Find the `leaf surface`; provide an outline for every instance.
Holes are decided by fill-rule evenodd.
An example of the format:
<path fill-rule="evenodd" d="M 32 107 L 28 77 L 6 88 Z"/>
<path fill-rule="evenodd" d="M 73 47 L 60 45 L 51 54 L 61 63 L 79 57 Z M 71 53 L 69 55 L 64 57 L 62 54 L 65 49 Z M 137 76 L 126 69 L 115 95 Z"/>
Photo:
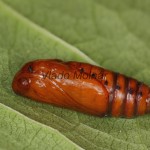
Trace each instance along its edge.
<path fill-rule="evenodd" d="M 119 0 L 112 1 L 98 0 L 43 0 L 26 0 L 22 1 L 16 0 L 0 0 L 0 134 L 0 149 L 61 149 L 85 149 L 89 150 L 93 149 L 98 150 L 124 150 L 135 149 L 146 150 L 150 149 L 150 122 L 149 115 L 131 119 L 115 118 L 100 118 L 82 114 L 74 111 L 54 107 L 49 105 L 38 103 L 14 94 L 11 88 L 11 83 L 14 75 L 24 63 L 34 59 L 47 58 L 58 58 L 66 61 L 70 60 L 87 62 L 99 65 L 106 68 L 135 78 L 148 84 L 150 84 L 149 78 L 150 74 L 149 65 L 150 67 L 150 45 L 149 41 L 150 37 L 150 30 L 149 26 L 150 22 L 150 1 L 146 0 L 142 1 L 126 0 L 127 1 Z"/>

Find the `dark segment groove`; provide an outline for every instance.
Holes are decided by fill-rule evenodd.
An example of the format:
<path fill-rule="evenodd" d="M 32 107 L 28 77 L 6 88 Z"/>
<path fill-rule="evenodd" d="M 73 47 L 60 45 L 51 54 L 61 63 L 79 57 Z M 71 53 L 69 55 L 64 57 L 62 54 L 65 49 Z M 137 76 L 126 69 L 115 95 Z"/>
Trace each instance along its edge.
<path fill-rule="evenodd" d="M 123 100 L 122 109 L 122 115 L 120 116 L 124 116 L 125 109 L 125 105 L 127 100 L 127 96 L 128 92 L 129 84 L 130 79 L 128 77 L 124 77 L 125 79 L 125 96 Z"/>
<path fill-rule="evenodd" d="M 139 94 L 139 90 L 142 84 L 141 82 L 137 82 L 137 88 L 135 101 L 134 112 L 134 116 L 137 116 L 137 112 L 138 102 Z"/>
<path fill-rule="evenodd" d="M 112 86 L 113 91 L 109 94 L 109 100 L 108 113 L 107 114 L 111 116 L 112 106 L 112 105 L 114 98 L 116 88 L 115 88 L 117 83 L 118 73 L 114 73 L 113 84 L 113 88 Z"/>

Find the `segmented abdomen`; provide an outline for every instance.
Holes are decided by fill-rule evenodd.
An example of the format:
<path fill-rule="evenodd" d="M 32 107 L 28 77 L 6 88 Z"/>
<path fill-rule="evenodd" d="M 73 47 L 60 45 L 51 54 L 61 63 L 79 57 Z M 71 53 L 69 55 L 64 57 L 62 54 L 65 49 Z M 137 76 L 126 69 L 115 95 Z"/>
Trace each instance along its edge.
<path fill-rule="evenodd" d="M 109 72 L 111 71 L 104 70 L 104 75 L 102 81 L 107 89 L 109 93 L 109 102 L 108 113 L 106 114 L 117 117 L 121 116 L 125 117 L 130 118 L 134 116 L 142 115 L 149 112 L 150 110 L 150 91 L 149 87 L 142 83 L 136 80 L 117 73 Z"/>
<path fill-rule="evenodd" d="M 105 87 L 107 90 L 109 94 L 109 98 L 108 111 L 106 112 L 106 116 L 107 115 L 118 117 L 123 117 L 130 118 L 136 116 L 142 115 L 150 112 L 150 88 L 146 85 L 143 83 L 139 82 L 136 80 L 125 76 L 121 74 L 117 73 L 104 69 L 100 67 L 94 66 L 88 64 L 80 63 L 79 65 L 78 63 L 78 68 L 83 71 L 92 75 L 95 74 L 101 74 L 101 78 L 97 78 Z"/>

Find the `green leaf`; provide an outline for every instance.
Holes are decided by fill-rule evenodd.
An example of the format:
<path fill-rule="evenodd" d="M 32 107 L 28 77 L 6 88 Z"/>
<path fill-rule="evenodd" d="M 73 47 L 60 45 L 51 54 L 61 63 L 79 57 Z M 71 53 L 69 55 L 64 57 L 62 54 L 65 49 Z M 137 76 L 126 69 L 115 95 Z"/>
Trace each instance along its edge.
<path fill-rule="evenodd" d="M 1 110 L 0 117 L 0 143 L 1 149 L 27 149 L 39 149 L 43 150 L 44 149 L 60 149 L 64 150 L 69 149 L 76 150 L 74 149 L 79 149 L 79 147 L 71 142 L 71 141 L 67 139 L 57 131 L 49 127 L 34 121 L 24 116 L 2 104 L 0 104 L 0 112 Z"/>
<path fill-rule="evenodd" d="M 0 0 L 0 149 L 75 149 L 116 150 L 135 150 L 146 150 L 150 149 L 150 118 L 148 114 L 144 116 L 131 119 L 115 118 L 100 118 L 82 114 L 74 111 L 54 107 L 49 105 L 38 103 L 14 94 L 11 88 L 11 84 L 13 77 L 23 64 L 33 59 L 48 58 L 59 58 L 65 61 L 71 60 L 88 62 L 93 64 L 97 64 L 108 69 L 133 77 L 150 85 L 149 75 L 150 76 L 149 65 L 150 67 L 150 41 L 149 43 L 150 35 L 150 1 L 146 0 L 125 0 L 127 1 L 119 0 L 110 1 L 102 0 L 36 0 Z"/>

